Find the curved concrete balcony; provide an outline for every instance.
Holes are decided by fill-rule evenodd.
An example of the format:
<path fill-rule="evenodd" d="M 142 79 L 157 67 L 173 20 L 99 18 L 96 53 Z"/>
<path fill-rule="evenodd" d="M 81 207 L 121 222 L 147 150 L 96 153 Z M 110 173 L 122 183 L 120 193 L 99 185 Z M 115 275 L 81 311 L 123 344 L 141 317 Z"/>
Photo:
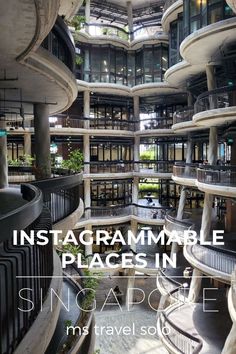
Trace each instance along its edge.
<path fill-rule="evenodd" d="M 139 204 L 132 204 L 128 205 L 113 205 L 106 207 L 95 207 L 85 208 L 84 218 L 76 226 L 89 223 L 95 224 L 99 224 L 103 225 L 106 220 L 110 223 L 113 224 L 129 221 L 133 219 L 141 223 L 147 223 L 151 225 L 162 225 L 164 224 L 166 212 L 169 208 L 160 206 L 147 206 Z"/>
<path fill-rule="evenodd" d="M 197 173 L 197 169 L 199 166 L 199 164 L 197 163 L 190 163 L 180 162 L 176 162 L 174 166 L 173 167 L 173 173 L 172 178 L 176 183 L 187 186 L 194 186 L 196 185 Z"/>
<path fill-rule="evenodd" d="M 175 133 L 179 133 L 193 131 L 198 130 L 199 128 L 193 121 L 192 119 L 194 114 L 194 108 L 192 107 L 186 107 L 181 110 L 174 113 L 173 119 L 173 123 L 172 128 Z"/>
<path fill-rule="evenodd" d="M 212 165 L 200 165 L 197 171 L 197 179 L 196 184 L 199 190 L 207 193 L 212 194 L 228 197 L 236 197 L 236 166 Z"/>
<path fill-rule="evenodd" d="M 155 136 L 168 135 L 172 135 L 173 133 L 171 129 L 172 127 L 173 122 L 173 118 L 171 116 L 170 118 L 166 117 L 158 117 L 154 118 L 146 119 L 139 121 L 139 126 L 136 130 L 135 134 L 141 136 Z"/>
<path fill-rule="evenodd" d="M 166 212 L 170 209 L 169 208 L 160 206 L 148 206 L 137 204 L 133 204 L 133 217 L 131 217 L 141 223 L 145 223 L 157 225 L 164 225 Z"/>
<path fill-rule="evenodd" d="M 75 35 L 76 40 L 83 43 L 110 44 L 121 47 L 131 50 L 135 50 L 141 47 L 145 43 L 151 43 L 168 42 L 168 35 L 164 33 L 160 24 L 144 24 L 134 29 L 134 31 L 130 32 L 123 28 L 123 27 L 111 24 L 97 23 L 88 23 L 78 32 Z"/>
<path fill-rule="evenodd" d="M 32 0 L 20 1 L 11 0 L 4 3 L 2 9 L 4 15 L 2 19 L 2 30 L 0 35 L 1 53 L 0 58 L 3 54 L 5 58 L 5 66 L 10 64 L 7 58 L 17 58 L 21 60 L 29 55 L 29 53 L 36 50 L 47 35 L 55 23 L 60 5 L 60 0 L 57 0 L 50 2 L 46 0 L 41 0 L 39 3 Z M 17 27 L 12 25 L 16 23 L 17 18 Z"/>
<path fill-rule="evenodd" d="M 236 99 L 235 101 L 236 93 L 236 86 L 227 86 L 229 87 L 224 87 L 214 90 L 206 92 L 200 95 L 197 100 L 195 104 L 195 114 L 193 118 L 196 125 L 205 126 L 207 127 L 212 126 L 224 125 L 231 122 L 236 120 Z"/>
<path fill-rule="evenodd" d="M 177 232 L 179 237 L 183 237 L 184 231 L 191 230 L 195 229 L 195 224 L 191 218 L 192 214 L 191 212 L 187 212 L 185 211 L 181 220 L 177 219 L 177 213 L 176 209 L 173 209 L 166 213 L 165 219 L 164 230 L 165 234 L 169 237 L 171 236 L 173 232 Z"/>
<path fill-rule="evenodd" d="M 193 65 L 190 64 L 184 60 L 182 60 L 182 61 L 174 65 L 169 67 L 165 73 L 164 77 L 167 82 L 171 85 L 185 89 L 186 85 L 186 81 L 192 77 L 201 73 L 205 72 L 205 64 Z"/>
<path fill-rule="evenodd" d="M 167 33 L 169 33 L 170 23 L 176 20 L 178 16 L 178 14 L 183 12 L 183 0 L 169 0 L 165 2 L 163 15 L 162 18 L 162 24 L 163 30 Z"/>
<path fill-rule="evenodd" d="M 167 179 L 171 178 L 172 166 L 173 168 L 174 161 L 159 161 L 153 160 L 155 161 L 149 160 L 148 161 L 142 160 L 144 161 L 138 161 L 133 163 L 138 166 L 136 171 L 135 169 L 134 176 L 141 177 L 150 177 Z"/>
<path fill-rule="evenodd" d="M 113 83 L 105 82 L 89 82 L 82 80 L 77 80 L 78 88 L 78 92 L 82 92 L 87 90 L 95 93 L 114 94 L 125 96 L 126 95 L 132 97 L 136 95 L 143 96 L 159 94 L 164 95 L 172 94 L 177 93 L 182 91 L 175 87 L 170 85 L 166 82 L 157 82 L 145 83 L 131 87 L 125 85 Z"/>
<path fill-rule="evenodd" d="M 77 91 L 76 82 L 73 74 L 69 68 L 63 63 L 64 55 L 57 54 L 63 52 L 66 47 L 70 53 L 70 49 L 74 46 L 71 40 L 64 30 L 67 27 L 62 25 L 63 21 L 57 17 L 60 4 L 59 0 L 51 2 L 44 0 L 39 2 L 30 0 L 22 1 L 17 1 L 12 0 L 4 4 L 4 21 L 2 22 L 3 30 L 1 33 L 1 49 L 0 62 L 2 66 L 8 72 L 17 73 L 17 75 L 13 75 L 14 80 L 9 81 L 9 93 L 8 98 L 12 103 L 12 107 L 17 107 L 19 100 L 19 90 L 16 89 L 16 81 L 23 94 L 22 99 L 22 104 L 25 112 L 32 112 L 32 106 L 35 102 L 49 104 L 50 114 L 67 109 L 72 103 L 77 96 Z M 45 40 L 46 36 L 52 38 L 50 30 L 53 28 L 54 33 L 60 34 L 54 41 L 53 54 L 49 51 L 42 48 L 42 44 Z M 17 27 L 12 25 L 17 19 L 21 19 L 17 22 Z M 56 40 L 60 37 L 60 41 Z"/>
<path fill-rule="evenodd" d="M 88 178 L 86 177 L 99 179 L 110 178 L 118 178 L 116 177 L 124 178 L 128 176 L 132 177 L 133 173 L 133 161 L 98 161 L 94 162 L 84 163 L 86 173 L 84 174 L 84 178 Z M 87 165 L 88 169 L 87 171 L 86 167 Z"/>
<path fill-rule="evenodd" d="M 232 18 L 220 21 L 202 28 L 196 31 L 185 38 L 180 47 L 180 51 L 181 55 L 188 63 L 193 64 L 206 64 L 212 61 L 213 56 L 215 62 L 222 56 L 221 49 L 222 45 L 226 46 L 235 40 L 236 17 L 232 17 Z M 195 54 L 198 53 L 198 55 Z"/>
<path fill-rule="evenodd" d="M 223 291 L 211 289 L 207 295 L 209 297 L 213 297 L 215 301 L 211 302 L 209 301 L 194 303 L 176 303 L 166 308 L 160 315 L 158 322 L 158 333 L 168 352 L 176 354 L 207 354 L 211 353 L 217 354 L 221 354 L 226 339 L 231 328 L 232 323 L 228 314 L 227 302 L 225 296 L 225 292 Z M 214 309 L 219 310 L 214 312 Z"/>
<path fill-rule="evenodd" d="M 218 279 L 222 282 L 230 284 L 231 280 L 231 275 L 236 265 L 236 252 L 231 250 L 231 248 L 226 248 L 226 245 L 222 248 L 211 246 L 205 246 L 197 244 L 190 246 L 184 246 L 184 255 L 189 263 L 194 267 L 200 270 L 204 274 L 211 276 Z"/>

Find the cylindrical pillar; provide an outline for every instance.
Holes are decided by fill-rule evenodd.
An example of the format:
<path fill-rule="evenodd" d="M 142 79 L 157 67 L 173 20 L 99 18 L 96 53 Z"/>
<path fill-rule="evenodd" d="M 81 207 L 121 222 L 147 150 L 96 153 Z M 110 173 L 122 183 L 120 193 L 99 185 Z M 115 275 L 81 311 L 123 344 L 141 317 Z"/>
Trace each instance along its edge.
<path fill-rule="evenodd" d="M 88 91 L 84 91 L 83 101 L 83 105 L 84 109 L 83 110 L 84 114 L 84 118 L 89 118 L 90 116 L 90 92 Z M 89 129 L 90 125 L 90 121 L 87 119 L 85 119 L 84 122 L 84 127 L 85 129 Z"/>
<path fill-rule="evenodd" d="M 137 206 L 136 206 L 133 204 L 138 204 L 138 200 L 139 186 L 139 177 L 135 177 L 133 178 L 132 195 L 133 211 L 134 215 L 137 215 Z"/>
<path fill-rule="evenodd" d="M 138 230 L 138 222 L 135 220 L 131 220 L 131 232 L 136 236 L 137 236 Z M 132 242 L 130 246 L 131 250 L 135 252 L 136 252 L 136 243 L 133 242 L 133 239 Z"/>
<path fill-rule="evenodd" d="M 87 219 L 90 218 L 91 214 L 91 210 L 89 209 L 91 206 L 91 194 L 90 183 L 90 179 L 84 179 L 84 202 L 85 212 L 85 216 Z M 87 209 L 89 210 L 86 210 Z"/>
<path fill-rule="evenodd" d="M 8 171 L 7 152 L 7 137 L 5 132 L 6 126 L 6 125 L 5 121 L 1 121 L 0 119 L 0 128 L 2 131 L 2 133 L 0 137 L 0 189 L 2 188 L 6 188 L 8 185 Z"/>
<path fill-rule="evenodd" d="M 90 142 L 90 138 L 89 134 L 85 134 L 83 138 L 83 145 L 84 163 L 84 172 L 85 174 L 89 174 L 90 172 Z"/>
<path fill-rule="evenodd" d="M 93 245 L 90 244 L 88 245 L 89 244 L 85 245 L 85 256 L 88 256 L 93 254 Z M 92 231 L 92 225 L 90 224 L 88 225 L 86 225 L 86 230 L 91 231 Z M 85 241 L 88 242 L 89 242 L 91 235 L 89 234 L 87 235 L 85 235 Z"/>
<path fill-rule="evenodd" d="M 127 3 L 127 10 L 128 22 L 128 26 L 130 34 L 130 40 L 132 41 L 134 39 L 133 28 L 133 14 L 132 3 L 133 2 L 129 1 Z"/>
<path fill-rule="evenodd" d="M 193 271 L 192 278 L 189 291 L 188 299 L 190 302 L 194 302 L 194 303 L 198 301 L 199 296 L 201 288 L 202 278 L 202 273 L 198 270 L 195 268 Z"/>
<path fill-rule="evenodd" d="M 34 104 L 34 116 L 35 138 L 35 144 L 36 166 L 36 178 L 38 179 L 51 178 L 51 167 L 50 144 L 50 136 L 49 113 L 49 107 L 47 104 L 43 104 Z"/>
<path fill-rule="evenodd" d="M 88 24 L 90 23 L 90 0 L 86 0 L 85 7 L 85 23 Z M 86 26 L 86 32 L 89 33 L 89 26 Z"/>
<path fill-rule="evenodd" d="M 140 130 L 140 103 L 139 96 L 134 96 L 133 99 L 133 108 L 134 118 L 136 122 L 135 129 L 136 130 Z"/>
<path fill-rule="evenodd" d="M 139 136 L 135 136 L 134 139 L 134 160 L 135 162 L 139 162 L 139 158 L 140 146 L 140 138 Z M 139 172 L 139 163 L 135 163 L 134 170 L 135 172 Z"/>
<path fill-rule="evenodd" d="M 218 143 L 218 139 L 217 128 L 215 127 L 210 127 L 209 140 L 208 158 L 208 160 L 209 164 L 214 165 L 215 165 L 217 161 Z"/>
<path fill-rule="evenodd" d="M 31 134 L 29 133 L 25 133 L 24 136 L 24 154 L 26 155 L 30 155 L 31 157 Z"/>

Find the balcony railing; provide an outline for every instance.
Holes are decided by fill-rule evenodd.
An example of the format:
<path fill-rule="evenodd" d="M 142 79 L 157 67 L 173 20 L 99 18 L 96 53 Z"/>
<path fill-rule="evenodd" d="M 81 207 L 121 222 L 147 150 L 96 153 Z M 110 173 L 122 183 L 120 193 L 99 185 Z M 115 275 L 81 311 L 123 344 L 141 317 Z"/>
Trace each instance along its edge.
<path fill-rule="evenodd" d="M 135 123 L 134 121 L 129 120 L 125 120 L 110 118 L 90 118 L 90 128 L 93 129 L 104 129 L 117 130 L 121 130 L 134 131 Z"/>
<path fill-rule="evenodd" d="M 155 117 L 157 118 L 152 118 L 148 119 L 140 120 L 140 130 L 146 130 L 163 129 L 171 129 L 173 122 L 173 118 L 161 117 Z"/>
<path fill-rule="evenodd" d="M 73 174 L 75 175 L 62 176 L 54 178 L 43 180 L 36 181 L 31 184 L 35 185 L 42 191 L 44 204 L 47 206 L 51 213 L 53 223 L 56 223 L 65 218 L 74 212 L 78 208 L 80 201 L 80 185 L 82 181 L 82 174 Z"/>
<path fill-rule="evenodd" d="M 197 171 L 197 178 L 198 182 L 204 183 L 207 184 L 223 186 L 236 187 L 236 166 L 230 165 L 232 166 L 216 165 L 200 165 L 200 166 Z"/>
<path fill-rule="evenodd" d="M 185 211 L 181 220 L 177 219 L 177 213 L 176 209 L 173 209 L 168 212 L 167 213 L 165 219 L 165 227 L 166 231 L 170 234 L 173 232 L 178 232 L 179 237 L 180 236 L 183 235 L 184 231 L 189 230 L 194 228 L 194 223 L 190 222 L 192 221 L 187 221 L 191 216 L 191 212 L 187 212 Z"/>
<path fill-rule="evenodd" d="M 173 125 L 176 124 L 184 122 L 192 121 L 192 118 L 194 114 L 194 108 L 192 107 L 186 107 L 181 110 L 175 112 L 173 116 Z"/>
<path fill-rule="evenodd" d="M 173 167 L 173 176 L 181 178 L 187 178 L 196 179 L 197 177 L 197 169 L 199 166 L 199 164 L 197 163 L 192 163 L 176 162 L 174 166 Z"/>
<path fill-rule="evenodd" d="M 101 161 L 97 161 L 99 162 L 94 162 L 84 163 L 85 166 L 88 165 L 90 166 L 90 173 L 121 173 L 132 172 L 133 170 L 133 162 L 131 161 L 106 161 L 108 162 Z"/>
<path fill-rule="evenodd" d="M 166 173 L 172 173 L 173 167 L 173 163 L 174 165 L 175 161 L 157 161 L 147 160 L 145 161 L 138 161 L 134 163 L 137 163 L 139 166 L 139 171 L 142 172 L 147 172 Z"/>
<path fill-rule="evenodd" d="M 90 211 L 91 215 L 91 217 L 108 217 L 126 216 L 130 216 L 128 215 L 132 214 L 132 206 L 130 205 L 112 205 L 108 207 L 95 207 L 85 208 L 85 214 L 86 212 L 86 211 Z"/>
<path fill-rule="evenodd" d="M 178 305 L 173 305 L 168 308 L 163 312 L 161 312 L 159 319 L 159 323 L 160 329 L 162 333 L 167 333 L 163 339 L 167 342 L 170 347 L 174 348 L 175 352 L 186 354 L 197 354 L 201 351 L 203 344 L 200 338 L 194 336 L 180 328 L 171 320 L 170 320 L 169 316 L 172 312 L 176 310 L 176 311 L 181 310 L 181 305 L 177 304 Z"/>
<path fill-rule="evenodd" d="M 194 107 L 195 114 L 196 113 L 213 109 L 228 108 L 226 107 L 236 106 L 236 85 L 232 86 L 224 87 L 210 91 L 204 93 L 199 96 L 198 97 Z"/>
<path fill-rule="evenodd" d="M 98 23 L 86 23 L 81 31 L 84 32 L 86 29 L 90 35 L 93 36 L 107 36 L 115 38 L 118 38 L 126 41 L 143 37 L 155 36 L 159 34 L 163 34 L 162 28 L 161 27 L 161 23 L 153 24 L 145 24 L 136 28 L 131 32 L 121 27 L 114 25 L 110 24 Z"/>
<path fill-rule="evenodd" d="M 86 208 L 85 211 L 91 211 L 91 213 L 90 213 L 92 217 L 108 217 L 125 216 L 129 216 L 133 215 L 146 219 L 152 219 L 165 220 L 166 211 L 170 209 L 171 208 L 165 207 L 145 206 L 137 204 L 130 204 L 128 205 L 112 205 L 108 207 L 94 207 Z"/>
<path fill-rule="evenodd" d="M 0 312 L 0 332 L 1 336 L 0 347 L 0 353 L 12 354 L 33 323 L 41 308 L 41 298 L 46 298 L 53 273 L 53 249 L 51 239 L 46 246 L 30 245 L 31 244 L 13 246 L 12 235 L 13 230 L 24 230 L 28 235 L 32 229 L 36 232 L 42 229 L 46 231 L 51 230 L 52 226 L 50 214 L 47 209 L 43 206 L 42 194 L 36 187 L 29 185 L 21 185 L 21 191 L 22 197 L 26 203 L 17 209 L 7 214 L 0 217 L 1 240 L 0 255 L 0 277 L 1 281 L 0 294 L 1 301 Z M 30 312 L 27 304 L 26 308 L 19 295 L 19 291 L 23 288 L 29 288 L 34 306 Z M 19 310 L 18 308 L 24 309 L 24 312 Z M 26 292 L 21 294 L 26 295 Z"/>
<path fill-rule="evenodd" d="M 236 265 L 236 252 L 227 249 L 219 248 L 212 246 L 204 246 L 197 244 L 196 245 L 188 246 L 186 248 L 186 252 L 198 262 L 214 270 L 218 271 L 227 275 L 230 277 Z"/>
<path fill-rule="evenodd" d="M 171 208 L 165 207 L 147 206 L 140 205 L 136 204 L 133 204 L 135 208 L 134 209 L 134 215 L 135 215 L 142 218 L 148 219 L 152 219 L 165 220 L 166 212 Z"/>

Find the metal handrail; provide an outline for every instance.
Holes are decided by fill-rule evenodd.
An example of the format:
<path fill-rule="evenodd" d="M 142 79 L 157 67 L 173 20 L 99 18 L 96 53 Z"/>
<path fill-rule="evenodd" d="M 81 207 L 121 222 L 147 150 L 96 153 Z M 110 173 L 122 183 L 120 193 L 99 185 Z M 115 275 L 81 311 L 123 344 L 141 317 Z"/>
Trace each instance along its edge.
<path fill-rule="evenodd" d="M 172 321 L 169 319 L 166 313 L 168 309 L 168 315 L 172 312 L 178 308 L 179 308 L 185 304 L 182 303 L 178 303 L 174 305 L 172 305 L 165 310 L 166 311 L 161 312 L 159 321 L 161 329 L 163 328 L 161 327 L 166 327 L 166 323 L 168 324 L 170 328 L 176 332 L 177 332 L 178 339 L 177 337 L 177 343 L 174 342 L 174 338 L 173 332 L 171 336 L 167 335 L 165 336 L 166 340 L 168 340 L 170 344 L 176 348 L 181 354 L 198 354 L 201 350 L 203 345 L 203 341 L 201 339 L 194 336 L 180 328 Z M 179 335 L 183 336 L 183 341 L 184 349 L 179 347 L 181 342 L 179 336 Z M 186 344 L 186 340 L 190 342 Z M 187 349 L 186 347 L 187 344 Z"/>
<path fill-rule="evenodd" d="M 186 246 L 186 251 L 191 250 L 191 255 L 199 262 L 205 265 L 210 268 L 226 274 L 231 275 L 235 267 L 236 263 L 236 252 L 234 251 L 210 245 L 201 245 L 199 244 Z"/>
<path fill-rule="evenodd" d="M 225 95 L 229 96 L 228 95 L 234 92 L 235 94 L 236 90 L 236 85 L 231 85 L 233 86 L 226 86 L 212 90 L 203 93 L 199 95 L 195 103 L 194 108 L 194 112 L 195 114 L 199 112 L 205 111 L 211 109 L 225 108 L 233 106 L 236 106 L 235 102 L 231 103 L 229 97 L 225 97 Z"/>
<path fill-rule="evenodd" d="M 29 184 L 21 184 L 21 191 L 23 199 L 27 200 L 27 203 L 15 209 L 0 217 L 1 242 L 8 240 L 12 237 L 13 230 L 22 230 L 24 229 L 40 216 L 43 208 L 43 199 L 42 192 L 37 188 Z"/>
<path fill-rule="evenodd" d="M 208 165 L 200 165 L 198 169 L 197 170 L 197 178 L 198 182 L 208 184 L 236 187 L 236 166 L 231 165 L 214 165 L 216 166 Z"/>

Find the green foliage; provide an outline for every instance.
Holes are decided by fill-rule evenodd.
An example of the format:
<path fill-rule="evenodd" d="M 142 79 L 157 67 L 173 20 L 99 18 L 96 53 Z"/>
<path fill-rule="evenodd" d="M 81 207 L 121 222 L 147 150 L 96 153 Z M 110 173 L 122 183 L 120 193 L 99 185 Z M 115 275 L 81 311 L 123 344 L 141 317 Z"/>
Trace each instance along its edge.
<path fill-rule="evenodd" d="M 80 55 L 76 54 L 76 56 L 75 61 L 77 66 L 79 66 L 83 64 L 83 59 Z"/>
<path fill-rule="evenodd" d="M 64 326 L 66 330 L 67 328 L 68 327 L 72 326 L 72 321 L 70 320 L 65 320 L 64 322 Z"/>
<path fill-rule="evenodd" d="M 100 349 L 96 349 L 94 352 L 94 354 L 100 354 Z"/>
<path fill-rule="evenodd" d="M 13 166 L 32 166 L 35 159 L 29 155 L 26 154 L 21 156 L 17 159 L 11 160 L 9 158 L 8 162 L 8 165 Z"/>
<path fill-rule="evenodd" d="M 154 160 L 156 159 L 155 155 L 155 151 L 154 149 L 150 149 L 150 150 L 145 151 L 140 154 L 140 160 L 143 161 Z"/>
<path fill-rule="evenodd" d="M 75 28 L 75 31 L 79 31 L 83 26 L 83 25 L 85 22 L 85 18 L 86 17 L 77 15 L 73 17 L 72 20 L 68 21 L 67 22 L 68 25 Z"/>
<path fill-rule="evenodd" d="M 98 277 L 99 273 L 92 273 L 90 270 L 86 269 L 85 268 L 84 273 L 85 277 L 83 283 L 83 287 L 91 289 L 86 291 L 86 294 L 83 300 L 82 305 L 82 306 L 84 310 L 88 310 L 92 304 L 95 299 L 95 292 L 99 284 L 99 280 Z"/>
<path fill-rule="evenodd" d="M 139 191 L 142 192 L 158 192 L 160 188 L 160 185 L 156 183 L 157 184 L 144 183 L 140 183 L 139 186 Z"/>
<path fill-rule="evenodd" d="M 69 154 L 69 156 L 68 160 L 63 160 L 62 163 L 62 168 L 65 168 L 71 170 L 75 172 L 80 172 L 82 168 L 83 164 L 83 155 L 79 149 L 78 149 L 71 151 Z"/>

